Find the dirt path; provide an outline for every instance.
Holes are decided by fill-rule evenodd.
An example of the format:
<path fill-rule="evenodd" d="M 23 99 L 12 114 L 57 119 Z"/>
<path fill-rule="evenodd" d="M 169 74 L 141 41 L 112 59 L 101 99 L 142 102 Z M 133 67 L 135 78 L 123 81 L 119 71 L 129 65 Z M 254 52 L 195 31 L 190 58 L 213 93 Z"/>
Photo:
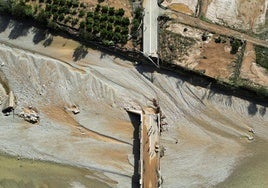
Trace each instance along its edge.
<path fill-rule="evenodd" d="M 206 22 L 194 17 L 186 15 L 182 13 L 176 12 L 173 11 L 173 12 L 166 13 L 169 15 L 173 18 L 176 19 L 177 22 L 185 24 L 190 26 L 195 27 L 206 30 L 212 32 L 227 36 L 232 37 L 239 38 L 237 39 L 245 40 L 252 43 L 256 45 L 259 45 L 264 47 L 268 47 L 268 42 L 253 37 L 246 34 L 242 33 L 238 31 L 233 30 L 229 28 L 211 23 Z"/>

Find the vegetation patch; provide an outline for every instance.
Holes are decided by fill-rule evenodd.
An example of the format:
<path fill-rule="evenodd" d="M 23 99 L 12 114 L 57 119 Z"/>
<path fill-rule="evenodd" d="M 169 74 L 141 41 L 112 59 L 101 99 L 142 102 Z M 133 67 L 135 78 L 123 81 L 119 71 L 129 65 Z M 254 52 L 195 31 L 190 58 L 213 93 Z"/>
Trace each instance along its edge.
<path fill-rule="evenodd" d="M 236 39 L 232 39 L 230 40 L 231 46 L 232 47 L 230 53 L 233 54 L 234 52 L 234 48 L 236 54 L 241 44 L 241 51 L 239 53 L 237 58 L 235 62 L 235 65 L 232 77 L 231 76 L 230 80 L 233 84 L 237 84 L 237 79 L 238 81 L 240 74 L 240 70 L 242 65 L 245 49 L 246 45 L 245 41 L 244 43 L 240 40 Z"/>
<path fill-rule="evenodd" d="M 84 39 L 89 40 L 98 41 L 108 45 L 113 44 L 126 44 L 128 40 L 130 24 L 131 24 L 129 18 L 124 16 L 125 11 L 121 8 L 116 10 L 114 7 L 104 6 L 98 4 L 94 7 L 90 6 L 86 3 L 81 2 L 77 0 L 9 0 L 0 2 L 0 9 L 1 13 L 8 13 L 20 19 L 33 19 L 44 26 L 54 29 L 59 29 L 59 27 L 63 26 L 68 28 L 69 33 L 79 32 L 79 36 Z M 136 28 L 136 22 L 134 22 L 132 27 Z"/>
<path fill-rule="evenodd" d="M 188 55 L 190 49 L 196 42 L 194 39 L 187 37 L 181 35 L 167 30 L 160 30 L 159 49 L 160 47 L 160 57 L 164 62 L 168 63 L 172 63 L 172 61 L 176 60 L 180 61 L 183 60 L 185 55 L 189 56 Z"/>
<path fill-rule="evenodd" d="M 260 46 L 255 46 L 256 56 L 256 63 L 263 67 L 267 70 L 268 70 L 268 48 L 267 48 Z"/>

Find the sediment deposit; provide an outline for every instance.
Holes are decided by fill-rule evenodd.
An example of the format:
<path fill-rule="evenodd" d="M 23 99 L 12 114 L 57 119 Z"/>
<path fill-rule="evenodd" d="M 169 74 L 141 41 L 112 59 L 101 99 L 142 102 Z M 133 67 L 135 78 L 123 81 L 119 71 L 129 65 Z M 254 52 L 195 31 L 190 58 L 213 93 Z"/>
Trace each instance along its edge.
<path fill-rule="evenodd" d="M 157 99 L 163 113 L 166 117 L 167 124 L 161 138 L 161 143 L 165 148 L 166 152 L 161 161 L 161 171 L 165 187 L 208 187 L 216 185 L 226 179 L 234 172 L 241 161 L 258 156 L 267 145 L 268 135 L 268 117 L 265 106 L 254 102 L 231 96 L 215 90 L 208 85 L 204 87 L 192 84 L 182 76 L 165 71 L 161 72 L 150 66 L 140 66 L 134 67 L 132 63 L 104 53 L 90 49 L 84 59 L 74 62 L 71 54 L 66 52 L 72 52 L 77 48 L 70 45 L 71 41 L 60 37 L 54 37 L 54 43 L 47 47 L 43 47 L 41 42 L 35 45 L 31 42 L 34 34 L 30 31 L 25 35 L 13 40 L 7 39 L 12 27 L 10 27 L 0 34 L 2 42 L 0 46 L 0 61 L 5 63 L 0 67 L 1 73 L 1 99 L 7 98 L 7 90 L 12 90 L 17 100 L 16 114 L 20 112 L 22 108 L 33 106 L 37 109 L 40 117 L 39 125 L 32 125 L 17 117 L 0 115 L 0 144 L 1 152 L 24 157 L 58 162 L 97 170 L 112 180 L 111 186 L 118 187 L 130 187 L 134 170 L 131 160 L 134 128 L 127 113 L 123 108 L 128 107 L 138 108 L 152 105 L 152 99 Z M 79 107 L 80 113 L 74 114 L 65 108 L 75 105 Z M 62 46 L 61 49 L 56 50 L 55 45 Z M 27 46 L 23 45 L 23 41 L 28 41 Z M 259 147 L 252 147 L 255 143 Z M 16 46 L 10 46 L 16 42 Z"/>

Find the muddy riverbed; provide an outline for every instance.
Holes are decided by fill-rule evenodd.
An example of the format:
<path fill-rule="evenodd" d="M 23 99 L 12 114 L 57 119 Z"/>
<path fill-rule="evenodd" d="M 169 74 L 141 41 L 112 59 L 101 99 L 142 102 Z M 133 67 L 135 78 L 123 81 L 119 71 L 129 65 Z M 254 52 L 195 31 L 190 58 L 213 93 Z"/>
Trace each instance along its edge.
<path fill-rule="evenodd" d="M 162 111 L 166 117 L 164 131 L 161 137 L 161 144 L 165 149 L 165 154 L 161 161 L 161 173 L 164 181 L 163 187 L 173 188 L 182 187 L 238 187 L 242 185 L 263 185 L 267 184 L 266 152 L 268 137 L 268 122 L 267 105 L 256 102 L 252 99 L 246 100 L 211 88 L 209 83 L 204 88 L 190 82 L 182 76 L 170 72 L 157 70 L 143 65 L 135 67 L 131 62 L 94 50 L 88 49 L 87 53 L 80 61 L 74 61 L 73 53 L 79 44 L 71 40 L 58 36 L 54 36 L 50 46 L 44 47 L 43 43 L 52 36 L 50 34 L 36 45 L 33 41 L 37 34 L 36 29 L 18 24 L 10 19 L 0 34 L 0 73 L 1 77 L 0 94 L 2 106 L 8 95 L 7 89 L 13 91 L 16 97 L 17 103 L 14 117 L 0 114 L 0 150 L 11 155 L 32 159 L 37 159 L 97 170 L 99 178 L 113 187 L 127 188 L 138 184 L 133 181 L 134 168 L 133 153 L 134 127 L 129 116 L 123 108 L 132 107 L 139 109 L 146 106 L 151 106 L 154 98 L 158 100 Z M 23 108 L 33 106 L 38 109 L 40 120 L 38 124 L 29 124 L 17 116 Z M 74 182 L 87 183 L 85 177 L 86 172 L 78 170 L 77 174 L 70 172 L 64 176 L 72 181 L 55 182 L 56 185 L 70 185 Z M 73 105 L 79 106 L 80 114 L 74 114 L 66 109 Z M 48 183 L 46 179 L 42 179 L 40 174 L 39 183 Z M 21 179 L 13 177 L 14 182 L 19 183 Z M 55 176 L 60 177 L 61 173 L 55 170 Z M 36 183 L 30 180 L 21 183 Z M 22 173 L 19 166 L 18 174 Z M 3 176 L 4 181 L 9 178 Z"/>

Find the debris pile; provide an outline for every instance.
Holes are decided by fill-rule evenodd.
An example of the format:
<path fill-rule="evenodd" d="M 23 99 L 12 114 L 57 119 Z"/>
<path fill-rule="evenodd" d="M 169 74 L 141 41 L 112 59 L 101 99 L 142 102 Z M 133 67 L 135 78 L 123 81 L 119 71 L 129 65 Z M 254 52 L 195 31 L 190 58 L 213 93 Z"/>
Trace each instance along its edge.
<path fill-rule="evenodd" d="M 79 106 L 73 105 L 70 107 L 65 107 L 65 110 L 70 111 L 74 114 L 76 114 L 80 113 L 80 109 L 77 107 Z"/>
<path fill-rule="evenodd" d="M 23 118 L 24 120 L 34 124 L 38 122 L 39 122 L 40 117 L 39 116 L 37 109 L 32 107 L 33 106 L 30 106 L 26 108 L 21 109 L 24 111 L 20 112 L 19 117 Z"/>
<path fill-rule="evenodd" d="M 4 106 L 2 110 L 2 113 L 7 116 L 11 114 L 10 113 L 14 110 L 16 102 L 15 103 L 16 99 L 14 95 L 13 91 L 10 91 L 8 96 L 8 100 L 7 98 L 5 105 L 4 103 Z"/>
<path fill-rule="evenodd" d="M 164 120 L 166 117 L 163 113 L 160 108 L 159 102 L 154 98 L 153 97 L 152 102 L 156 113 L 160 113 L 160 133 L 161 133 L 166 130 L 167 130 L 167 127 L 168 123 Z"/>

